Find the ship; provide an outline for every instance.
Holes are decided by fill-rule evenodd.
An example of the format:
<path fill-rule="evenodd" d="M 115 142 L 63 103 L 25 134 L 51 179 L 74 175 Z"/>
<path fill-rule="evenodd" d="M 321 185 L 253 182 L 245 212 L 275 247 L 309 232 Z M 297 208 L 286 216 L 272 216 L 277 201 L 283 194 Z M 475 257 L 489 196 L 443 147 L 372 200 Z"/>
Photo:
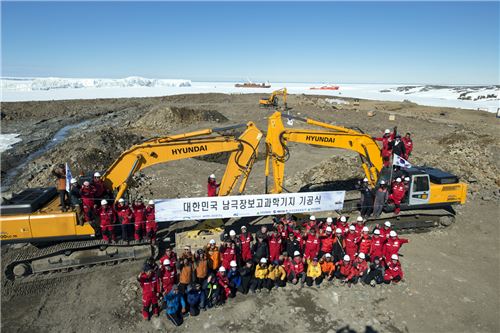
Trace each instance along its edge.
<path fill-rule="evenodd" d="M 339 90 L 340 87 L 335 85 L 324 85 L 326 86 L 316 87 L 311 87 L 310 90 Z"/>

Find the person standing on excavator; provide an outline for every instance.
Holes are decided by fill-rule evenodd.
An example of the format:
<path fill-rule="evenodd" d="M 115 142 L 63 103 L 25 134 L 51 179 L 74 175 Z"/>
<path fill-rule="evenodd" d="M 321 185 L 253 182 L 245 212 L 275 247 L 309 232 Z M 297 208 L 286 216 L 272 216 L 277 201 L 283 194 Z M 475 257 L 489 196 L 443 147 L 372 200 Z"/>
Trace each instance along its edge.
<path fill-rule="evenodd" d="M 394 203 L 395 207 L 394 213 L 396 214 L 396 215 L 400 213 L 400 206 L 401 202 L 405 195 L 405 187 L 403 183 L 402 182 L 401 178 L 398 177 L 394 183 L 392 187 L 392 192 L 389 196 L 389 201 Z"/>
<path fill-rule="evenodd" d="M 373 139 L 377 141 L 381 141 L 382 143 L 382 149 L 381 153 L 384 165 L 384 167 L 386 167 L 390 166 L 390 161 L 392 154 L 391 143 L 394 139 L 395 135 L 396 135 L 397 127 L 394 127 L 394 131 L 392 132 L 388 129 L 386 129 L 382 137 L 374 137 Z"/>
<path fill-rule="evenodd" d="M 114 243 L 116 240 L 116 234 L 114 230 L 113 231 L 116 219 L 115 212 L 112 206 L 108 205 L 108 201 L 104 199 L 100 201 L 101 206 L 97 210 L 97 214 L 100 218 L 101 229 L 103 240 L 109 243 L 111 238 Z"/>
<path fill-rule="evenodd" d="M 217 190 L 221 183 L 217 184 L 215 175 L 213 174 L 211 174 L 208 179 L 207 188 L 207 193 L 208 197 L 212 197 L 217 196 Z"/>
<path fill-rule="evenodd" d="M 81 195 L 85 222 L 91 223 L 92 224 L 94 217 L 93 207 L 94 208 L 95 189 L 90 183 L 89 181 L 84 181 L 83 184 L 82 188 L 80 190 L 80 195 Z"/>
<path fill-rule="evenodd" d="M 134 218 L 134 228 L 135 226 L 134 239 L 137 241 L 141 240 L 145 235 L 145 210 L 146 208 L 142 201 L 143 200 L 139 198 L 135 200 L 135 202 L 132 207 Z"/>
<path fill-rule="evenodd" d="M 132 234 L 132 229 L 131 231 L 133 213 L 129 206 L 122 197 L 120 198 L 116 206 L 116 210 L 121 226 L 122 240 L 129 242 Z"/>
<path fill-rule="evenodd" d="M 57 190 L 59 193 L 59 195 L 61 211 L 64 212 L 66 211 L 66 200 L 67 196 L 66 187 L 66 172 L 65 165 L 63 164 L 59 164 L 52 170 L 52 174 L 57 178 Z"/>
<path fill-rule="evenodd" d="M 404 159 L 408 161 L 408 160 L 413 149 L 413 142 L 411 138 L 411 135 L 408 131 L 405 136 L 405 137 L 402 138 L 405 148 L 406 151 L 405 156 L 403 156 Z"/>
<path fill-rule="evenodd" d="M 99 205 L 100 201 L 107 198 L 106 193 L 107 192 L 103 181 L 99 172 L 95 172 L 93 178 L 91 185 L 95 188 L 95 192 L 94 197 L 96 206 L 97 205 Z"/>
<path fill-rule="evenodd" d="M 150 243 L 155 243 L 156 239 L 156 233 L 158 229 L 158 226 L 155 217 L 155 205 L 154 200 L 149 200 L 148 205 L 147 205 L 145 210 L 146 226 L 146 232 L 147 238 L 152 242 Z"/>

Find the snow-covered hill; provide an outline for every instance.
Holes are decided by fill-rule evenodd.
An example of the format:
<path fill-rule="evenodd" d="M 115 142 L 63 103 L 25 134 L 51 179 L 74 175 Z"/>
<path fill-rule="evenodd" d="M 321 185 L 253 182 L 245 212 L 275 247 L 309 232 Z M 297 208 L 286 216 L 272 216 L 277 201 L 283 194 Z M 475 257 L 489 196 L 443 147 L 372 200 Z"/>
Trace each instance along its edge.
<path fill-rule="evenodd" d="M 191 86 L 191 80 L 185 80 L 157 79 L 151 79 L 139 77 L 129 77 L 121 79 L 93 79 L 71 78 L 65 78 L 50 77 L 46 78 L 1 78 L 1 90 L 22 91 L 37 91 L 41 90 L 45 91 L 55 89 L 88 88 L 100 88 L 133 87 L 187 87 Z"/>

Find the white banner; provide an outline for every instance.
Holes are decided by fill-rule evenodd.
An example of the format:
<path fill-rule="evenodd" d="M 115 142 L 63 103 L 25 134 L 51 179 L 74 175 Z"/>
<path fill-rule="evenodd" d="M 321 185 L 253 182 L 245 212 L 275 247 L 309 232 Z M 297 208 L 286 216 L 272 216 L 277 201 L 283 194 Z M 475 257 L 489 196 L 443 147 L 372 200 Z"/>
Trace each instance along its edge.
<path fill-rule="evenodd" d="M 204 220 L 204 219 L 235 218 L 253 216 L 258 216 L 277 215 L 289 213 L 303 213 L 339 210 L 343 208 L 345 191 L 329 191 L 325 192 L 310 192 L 294 193 L 251 195 L 216 197 L 203 197 L 172 199 L 161 199 L 155 200 L 155 213 L 157 221 Z"/>

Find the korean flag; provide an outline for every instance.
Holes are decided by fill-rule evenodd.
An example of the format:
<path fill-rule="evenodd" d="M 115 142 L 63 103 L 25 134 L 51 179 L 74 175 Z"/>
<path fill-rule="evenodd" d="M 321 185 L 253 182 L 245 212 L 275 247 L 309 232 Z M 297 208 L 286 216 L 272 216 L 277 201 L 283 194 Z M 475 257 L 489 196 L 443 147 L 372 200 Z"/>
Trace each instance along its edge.
<path fill-rule="evenodd" d="M 394 154 L 393 157 L 393 165 L 399 166 L 405 168 L 411 168 L 412 166 L 409 162 L 398 155 Z"/>

